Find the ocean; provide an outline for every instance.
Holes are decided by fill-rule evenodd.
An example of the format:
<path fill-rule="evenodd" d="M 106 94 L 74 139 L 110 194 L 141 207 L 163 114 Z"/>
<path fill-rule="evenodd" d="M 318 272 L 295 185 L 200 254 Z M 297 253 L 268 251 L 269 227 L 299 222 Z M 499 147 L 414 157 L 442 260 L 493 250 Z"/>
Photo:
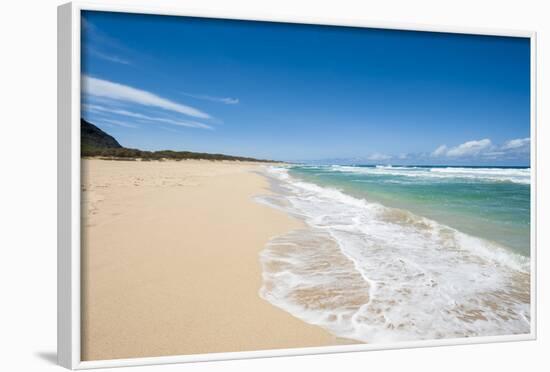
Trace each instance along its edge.
<path fill-rule="evenodd" d="M 257 197 L 257 201 L 278 209 L 304 221 L 304 228 L 271 239 L 261 254 L 264 282 L 259 294 L 274 305 L 309 323 L 321 326 L 336 336 L 369 343 L 530 333 L 530 169 L 518 167 L 372 166 L 323 165 L 267 166 L 264 173 L 271 179 L 273 193 Z"/>

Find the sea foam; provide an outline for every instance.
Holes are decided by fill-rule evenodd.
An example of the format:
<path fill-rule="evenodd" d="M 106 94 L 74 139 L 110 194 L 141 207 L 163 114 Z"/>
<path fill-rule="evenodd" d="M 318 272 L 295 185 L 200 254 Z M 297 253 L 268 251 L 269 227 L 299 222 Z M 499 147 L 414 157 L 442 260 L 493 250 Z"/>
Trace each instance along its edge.
<path fill-rule="evenodd" d="M 411 166 L 407 167 L 403 166 L 386 166 L 364 167 L 351 166 L 333 165 L 331 169 L 338 172 L 367 174 L 424 178 L 428 180 L 441 179 L 441 180 L 450 179 L 456 179 L 497 182 L 509 182 L 521 184 L 531 184 L 531 173 L 529 168 L 477 168 L 455 167 L 417 167 Z"/>
<path fill-rule="evenodd" d="M 530 327 L 529 260 L 503 247 L 411 213 L 353 197 L 335 189 L 323 187 L 291 177 L 285 167 L 267 167 L 266 172 L 277 184 L 276 193 L 256 198 L 259 202 L 281 209 L 304 220 L 308 228 L 272 238 L 262 253 L 263 283 L 260 294 L 263 298 L 306 322 L 320 326 L 337 336 L 365 342 L 380 342 L 529 333 Z"/>

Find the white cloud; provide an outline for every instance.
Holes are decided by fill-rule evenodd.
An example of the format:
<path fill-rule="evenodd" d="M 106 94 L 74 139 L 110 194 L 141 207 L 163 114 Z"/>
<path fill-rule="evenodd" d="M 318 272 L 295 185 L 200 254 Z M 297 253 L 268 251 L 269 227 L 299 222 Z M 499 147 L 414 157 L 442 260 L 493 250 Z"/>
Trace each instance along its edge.
<path fill-rule="evenodd" d="M 189 116 L 205 119 L 209 119 L 210 115 L 190 106 L 184 105 L 159 96 L 153 93 L 110 81 L 104 80 L 83 75 L 82 80 L 82 92 L 91 96 L 104 97 L 112 99 L 134 103 L 147 106 L 155 107 L 175 112 Z"/>
<path fill-rule="evenodd" d="M 114 55 L 111 55 L 100 52 L 94 49 L 89 49 L 90 54 L 91 54 L 95 56 L 104 60 L 112 62 L 127 65 L 132 64 L 128 61 L 124 59 Z"/>
<path fill-rule="evenodd" d="M 504 155 L 507 153 L 503 151 L 489 151 L 487 152 L 482 153 L 483 156 L 499 156 Z"/>
<path fill-rule="evenodd" d="M 238 98 L 224 97 L 218 97 L 206 95 L 200 95 L 183 92 L 180 92 L 184 95 L 198 99 L 199 99 L 227 104 L 236 104 L 240 103 Z"/>
<path fill-rule="evenodd" d="M 194 128 L 209 129 L 213 129 L 212 127 L 206 124 L 195 121 L 185 120 L 186 121 L 179 120 L 175 120 L 167 118 L 161 118 L 144 115 L 143 114 L 121 109 L 114 109 L 101 106 L 97 105 L 85 104 L 84 103 L 83 108 L 89 111 L 104 113 L 109 113 L 126 116 L 142 120 L 159 122 L 164 123 L 181 126 Z"/>
<path fill-rule="evenodd" d="M 101 45 L 103 49 L 106 47 L 127 53 L 132 51 L 119 41 L 101 30 L 88 20 L 82 18 L 81 23 L 83 33 L 81 34 L 87 39 L 86 46 L 94 45 Z"/>
<path fill-rule="evenodd" d="M 104 123 L 111 124 L 124 127 L 131 128 L 137 128 L 137 126 L 123 121 L 110 119 L 101 119 L 100 122 Z"/>
<path fill-rule="evenodd" d="M 467 157 L 473 157 L 478 156 L 487 159 L 509 159 L 529 152 L 530 148 L 530 138 L 521 138 L 509 140 L 500 146 L 493 145 L 490 139 L 485 139 L 468 141 L 457 146 L 449 148 L 445 145 L 441 145 L 431 153 L 431 157 L 452 157 L 456 158 Z"/>
<path fill-rule="evenodd" d="M 523 138 L 508 140 L 510 141 L 505 142 L 501 148 L 503 150 L 519 150 L 529 148 L 530 143 L 530 139 L 528 136 L 527 138 Z"/>
<path fill-rule="evenodd" d="M 392 158 L 390 155 L 383 154 L 381 153 L 373 153 L 366 159 L 373 161 L 383 161 L 388 160 Z"/>
<path fill-rule="evenodd" d="M 440 156 L 445 155 L 447 150 L 447 146 L 446 145 L 442 145 L 437 148 L 437 149 L 433 151 L 431 155 L 434 157 L 436 157 Z"/>
<path fill-rule="evenodd" d="M 472 156 L 480 154 L 482 151 L 490 149 L 492 144 L 490 139 L 484 139 L 480 140 L 474 140 L 466 142 L 450 149 L 445 154 L 450 157 L 455 157 Z"/>

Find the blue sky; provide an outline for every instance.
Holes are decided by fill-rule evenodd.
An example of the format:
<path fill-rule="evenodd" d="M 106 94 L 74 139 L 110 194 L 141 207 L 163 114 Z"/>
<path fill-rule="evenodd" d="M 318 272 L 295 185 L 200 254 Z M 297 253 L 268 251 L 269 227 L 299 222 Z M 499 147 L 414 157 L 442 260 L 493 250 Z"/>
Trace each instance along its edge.
<path fill-rule="evenodd" d="M 148 150 L 170 149 L 220 153 L 283 160 L 331 160 L 378 164 L 471 164 L 520 165 L 529 163 L 530 111 L 530 48 L 528 39 L 451 34 L 236 21 L 84 11 L 82 41 L 82 116 L 117 138 L 123 146 Z"/>

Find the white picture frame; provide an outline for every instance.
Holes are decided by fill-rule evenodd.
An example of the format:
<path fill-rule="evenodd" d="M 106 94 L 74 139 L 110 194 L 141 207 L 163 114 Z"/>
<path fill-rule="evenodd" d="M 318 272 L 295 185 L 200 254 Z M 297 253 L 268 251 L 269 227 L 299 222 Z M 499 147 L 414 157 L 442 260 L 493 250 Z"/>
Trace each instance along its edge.
<path fill-rule="evenodd" d="M 58 361 L 61 366 L 71 369 L 82 369 L 178 363 L 298 355 L 410 348 L 532 340 L 536 339 L 537 320 L 536 313 L 536 255 L 537 249 L 536 232 L 537 182 L 536 131 L 536 32 L 529 31 L 479 29 L 421 25 L 381 23 L 360 19 L 356 20 L 320 19 L 298 14 L 292 17 L 273 17 L 267 14 L 249 13 L 233 13 L 147 6 L 123 6 L 116 3 L 86 2 L 77 1 L 59 6 L 58 11 Z M 82 361 L 80 355 L 80 285 L 80 195 L 81 191 L 80 176 L 80 60 L 80 30 L 81 12 L 85 10 L 228 19 L 358 27 L 487 35 L 524 37 L 530 39 L 531 63 L 531 200 L 531 328 L 530 334 L 403 342 L 395 344 L 367 344 L 236 352 L 109 360 L 91 361 Z"/>

